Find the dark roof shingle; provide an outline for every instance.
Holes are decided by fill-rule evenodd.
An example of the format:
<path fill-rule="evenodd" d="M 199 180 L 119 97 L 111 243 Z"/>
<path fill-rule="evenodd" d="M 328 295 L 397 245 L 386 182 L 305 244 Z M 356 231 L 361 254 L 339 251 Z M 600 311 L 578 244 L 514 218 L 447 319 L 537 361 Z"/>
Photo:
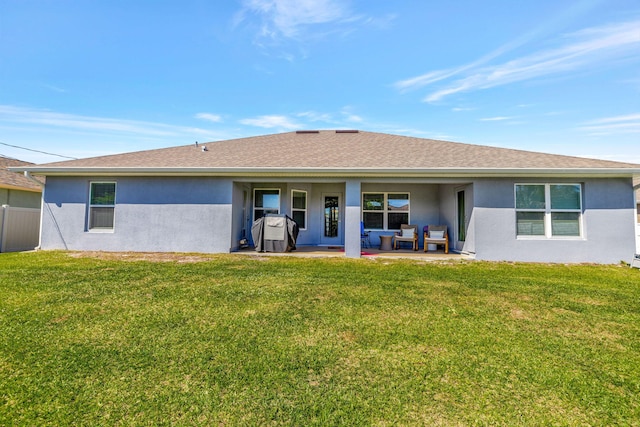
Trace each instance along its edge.
<path fill-rule="evenodd" d="M 338 132 L 330 129 L 316 132 L 292 132 L 205 143 L 113 155 L 45 164 L 37 166 L 46 169 L 65 168 L 177 168 L 216 168 L 349 169 L 396 169 L 400 170 L 421 169 L 575 169 L 640 168 L 640 165 L 586 158 L 557 155 L 502 148 L 362 131 Z"/>
<path fill-rule="evenodd" d="M 41 192 L 42 190 L 41 186 L 28 179 L 21 173 L 9 171 L 7 167 L 33 166 L 35 164 L 27 162 L 0 156 L 0 188 L 7 188 L 18 189 L 28 191 L 32 191 Z"/>

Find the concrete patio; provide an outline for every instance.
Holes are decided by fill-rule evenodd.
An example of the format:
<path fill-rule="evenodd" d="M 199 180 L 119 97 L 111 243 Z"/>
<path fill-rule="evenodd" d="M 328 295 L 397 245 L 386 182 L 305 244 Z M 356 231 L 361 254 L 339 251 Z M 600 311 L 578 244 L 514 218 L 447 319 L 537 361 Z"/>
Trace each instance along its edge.
<path fill-rule="evenodd" d="M 446 255 L 443 250 L 424 252 L 423 250 L 415 251 L 408 249 L 402 249 L 387 251 L 376 248 L 362 248 L 362 258 L 392 258 L 399 259 L 401 258 L 430 261 L 451 260 L 474 260 L 473 255 L 459 253 L 451 251 Z M 307 257 L 345 257 L 344 248 L 340 246 L 298 246 L 297 249 L 290 252 L 281 253 L 271 252 L 257 252 L 252 248 L 243 249 L 236 252 L 241 254 L 263 256 L 284 256 Z"/>

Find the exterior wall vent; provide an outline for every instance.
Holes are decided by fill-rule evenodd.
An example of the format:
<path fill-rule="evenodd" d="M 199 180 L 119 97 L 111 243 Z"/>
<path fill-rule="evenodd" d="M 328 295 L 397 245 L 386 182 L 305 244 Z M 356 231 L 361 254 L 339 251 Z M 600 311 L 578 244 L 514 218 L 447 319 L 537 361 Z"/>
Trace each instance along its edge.
<path fill-rule="evenodd" d="M 359 130 L 336 130 L 335 133 L 359 133 Z"/>
<path fill-rule="evenodd" d="M 317 134 L 320 132 L 317 130 L 300 130 L 296 131 L 296 134 Z"/>

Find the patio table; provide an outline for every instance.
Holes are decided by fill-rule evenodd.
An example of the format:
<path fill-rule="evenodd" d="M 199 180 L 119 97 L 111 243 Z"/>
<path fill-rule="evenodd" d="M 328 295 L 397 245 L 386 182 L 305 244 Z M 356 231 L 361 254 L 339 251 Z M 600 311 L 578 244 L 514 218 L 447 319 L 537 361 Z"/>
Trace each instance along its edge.
<path fill-rule="evenodd" d="M 392 242 L 393 236 L 391 235 L 380 235 L 380 242 L 381 242 L 380 246 L 380 250 L 387 251 L 392 251 Z"/>

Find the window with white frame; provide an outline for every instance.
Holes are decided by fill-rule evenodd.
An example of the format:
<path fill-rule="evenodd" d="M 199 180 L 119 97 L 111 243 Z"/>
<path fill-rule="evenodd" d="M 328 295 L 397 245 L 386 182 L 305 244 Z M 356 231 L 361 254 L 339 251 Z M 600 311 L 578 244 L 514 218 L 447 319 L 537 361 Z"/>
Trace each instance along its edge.
<path fill-rule="evenodd" d="M 307 192 L 300 190 L 292 190 L 291 195 L 291 208 L 292 218 L 296 223 L 300 229 L 306 229 L 307 207 Z"/>
<path fill-rule="evenodd" d="M 366 229 L 379 230 L 399 230 L 402 224 L 409 224 L 410 212 L 410 193 L 383 192 L 385 193 L 362 193 L 362 211 L 364 226 Z"/>
<path fill-rule="evenodd" d="M 90 189 L 89 218 L 89 230 L 113 230 L 114 226 L 114 220 L 116 196 L 116 182 L 90 182 Z"/>
<path fill-rule="evenodd" d="M 580 237 L 582 233 L 581 219 L 582 215 L 581 184 L 515 184 L 516 225 L 518 236 L 536 236 L 549 238 L 556 237 Z"/>
<path fill-rule="evenodd" d="M 268 214 L 280 214 L 280 189 L 254 189 L 254 221 Z"/>

